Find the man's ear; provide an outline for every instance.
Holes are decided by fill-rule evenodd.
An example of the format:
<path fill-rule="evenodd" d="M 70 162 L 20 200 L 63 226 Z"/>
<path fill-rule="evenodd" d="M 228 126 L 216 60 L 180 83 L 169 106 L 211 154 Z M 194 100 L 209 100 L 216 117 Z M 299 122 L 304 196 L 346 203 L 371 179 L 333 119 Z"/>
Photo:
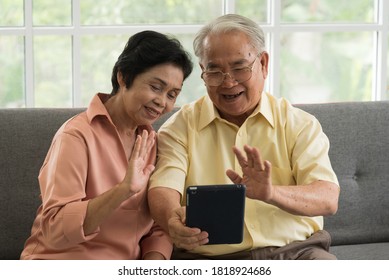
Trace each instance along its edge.
<path fill-rule="evenodd" d="M 205 71 L 205 67 L 200 63 L 199 62 L 200 69 L 201 67 L 201 72 L 204 72 Z M 204 81 L 204 85 L 207 86 L 205 83 Z M 202 77 L 202 74 L 201 75 Z"/>
<path fill-rule="evenodd" d="M 267 52 L 265 51 L 260 55 L 261 71 L 262 69 L 263 78 L 266 79 L 268 75 L 268 70 L 269 56 Z"/>

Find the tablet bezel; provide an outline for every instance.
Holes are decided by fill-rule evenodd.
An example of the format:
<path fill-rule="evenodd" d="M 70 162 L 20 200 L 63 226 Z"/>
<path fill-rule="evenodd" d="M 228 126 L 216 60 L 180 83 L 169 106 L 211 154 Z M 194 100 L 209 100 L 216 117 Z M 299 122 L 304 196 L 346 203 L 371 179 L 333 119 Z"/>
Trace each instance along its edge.
<path fill-rule="evenodd" d="M 186 225 L 189 227 L 196 227 L 208 232 L 209 236 L 209 244 L 237 244 L 243 242 L 244 215 L 245 209 L 245 200 L 246 186 L 239 184 L 219 184 L 217 185 L 206 185 L 188 186 L 186 193 Z"/>

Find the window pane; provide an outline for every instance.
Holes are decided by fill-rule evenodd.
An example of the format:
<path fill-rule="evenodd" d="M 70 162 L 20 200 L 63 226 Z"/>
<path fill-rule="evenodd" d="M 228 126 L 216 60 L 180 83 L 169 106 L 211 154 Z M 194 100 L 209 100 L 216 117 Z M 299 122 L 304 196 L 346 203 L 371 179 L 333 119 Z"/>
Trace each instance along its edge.
<path fill-rule="evenodd" d="M 111 80 L 112 69 L 118 57 L 122 51 L 131 34 L 117 36 L 91 36 L 83 36 L 81 43 L 81 100 L 82 106 L 87 106 L 95 93 L 99 92 L 110 93 L 112 89 Z M 206 93 L 204 84 L 200 78 L 200 68 L 198 65 L 197 57 L 194 56 L 192 46 L 193 38 L 193 34 L 179 34 L 174 36 L 181 42 L 183 46 L 191 55 L 194 66 L 194 70 L 184 83 L 183 89 L 176 102 L 176 105 L 181 105 L 194 100 L 200 96 Z"/>
<path fill-rule="evenodd" d="M 372 55 L 374 46 L 373 41 L 373 33 L 368 32 L 350 33 L 307 33 L 302 33 L 284 34 L 281 39 L 281 95 L 285 97 L 293 103 L 305 103 L 347 101 L 364 101 L 371 100 L 372 92 Z"/>
<path fill-rule="evenodd" d="M 111 80 L 111 75 L 113 67 L 118 57 L 123 50 L 126 43 L 131 34 L 126 35 L 114 36 L 95 35 L 83 36 L 81 40 L 81 60 L 80 64 L 81 70 L 81 102 L 83 106 L 88 106 L 92 96 L 98 92 L 110 93 L 112 89 Z"/>
<path fill-rule="evenodd" d="M 71 25 L 71 0 L 33 0 L 33 24 L 36 26 L 67 26 Z"/>
<path fill-rule="evenodd" d="M 381 98 L 383 100 L 389 100 L 389 49 L 387 49 L 387 70 L 386 68 L 387 73 L 385 74 L 387 74 L 386 81 L 386 91 L 383 90 Z M 389 45 L 389 39 L 388 41 L 388 47 Z"/>
<path fill-rule="evenodd" d="M 281 22 L 297 23 L 320 22 L 326 22 L 331 23 L 336 22 L 353 23 L 357 22 L 364 23 L 370 23 L 375 22 L 374 10 L 375 4 L 375 0 L 356 0 L 352 1 L 346 0 L 302 0 L 298 1 L 292 0 L 281 0 Z"/>
<path fill-rule="evenodd" d="M 268 21 L 267 14 L 267 1 L 247 0 L 236 0 L 235 6 L 236 12 L 236 13 L 247 17 L 257 22 L 262 23 L 267 23 Z"/>
<path fill-rule="evenodd" d="M 24 11 L 23 0 L 0 0 L 0 26 L 23 26 L 24 24 L 24 17 L 23 19 Z"/>
<path fill-rule="evenodd" d="M 194 1 L 180 0 L 170 1 L 172 0 L 129 0 L 125 1 L 119 0 L 100 0 L 97 6 L 95 0 L 85 0 L 80 1 L 81 13 L 81 24 L 86 25 L 111 25 L 134 24 L 160 24 L 197 23 L 201 24 L 222 14 L 222 0 L 198 0 Z"/>
<path fill-rule="evenodd" d="M 0 107 L 25 107 L 24 88 L 24 39 L 20 36 L 0 36 Z"/>
<path fill-rule="evenodd" d="M 185 81 L 181 92 L 176 102 L 176 106 L 181 106 L 185 104 L 193 101 L 202 96 L 207 94 L 205 85 L 202 79 L 200 78 L 201 74 L 201 70 L 199 64 L 198 58 L 194 54 L 193 48 L 193 44 L 194 34 L 179 34 L 176 36 L 178 40 L 179 39 L 186 51 L 190 53 L 192 59 L 193 65 L 193 70 L 191 74 Z"/>
<path fill-rule="evenodd" d="M 67 36 L 34 36 L 34 81 L 35 107 L 72 107 L 72 63 L 71 42 L 71 38 Z"/>

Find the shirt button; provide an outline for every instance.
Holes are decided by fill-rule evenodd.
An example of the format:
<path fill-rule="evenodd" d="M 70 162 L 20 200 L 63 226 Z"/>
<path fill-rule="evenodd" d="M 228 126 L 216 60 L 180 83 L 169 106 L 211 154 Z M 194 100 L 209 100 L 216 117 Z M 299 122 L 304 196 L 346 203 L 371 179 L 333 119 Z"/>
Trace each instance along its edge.
<path fill-rule="evenodd" d="M 250 225 L 251 229 L 255 229 L 255 225 L 253 224 Z"/>

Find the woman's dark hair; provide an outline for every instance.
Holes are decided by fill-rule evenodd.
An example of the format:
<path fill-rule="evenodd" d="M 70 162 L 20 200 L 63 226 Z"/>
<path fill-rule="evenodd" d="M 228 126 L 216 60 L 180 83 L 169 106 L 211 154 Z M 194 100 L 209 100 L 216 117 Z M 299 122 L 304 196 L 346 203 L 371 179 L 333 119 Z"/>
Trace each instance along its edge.
<path fill-rule="evenodd" d="M 192 73 L 193 66 L 190 55 L 184 50 L 181 44 L 177 39 L 168 37 L 169 36 L 153 31 L 142 31 L 130 37 L 123 51 L 119 57 L 113 68 L 111 80 L 113 88 L 111 94 L 114 95 L 118 92 L 119 88 L 117 77 L 119 71 L 122 75 L 127 88 L 131 86 L 136 76 L 155 66 L 166 63 L 170 63 L 177 66 L 182 69 L 184 76 L 184 80 Z"/>

